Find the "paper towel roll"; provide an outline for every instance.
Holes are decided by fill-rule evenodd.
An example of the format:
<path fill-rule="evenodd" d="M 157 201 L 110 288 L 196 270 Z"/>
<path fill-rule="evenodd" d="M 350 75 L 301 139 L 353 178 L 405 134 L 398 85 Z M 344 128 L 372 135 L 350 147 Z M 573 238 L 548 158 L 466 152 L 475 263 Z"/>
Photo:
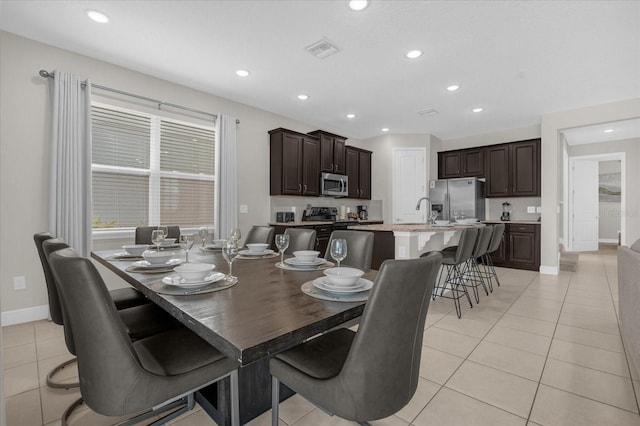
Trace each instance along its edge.
<path fill-rule="evenodd" d="M 346 206 L 342 205 L 339 208 L 339 219 L 343 220 L 346 219 Z"/>

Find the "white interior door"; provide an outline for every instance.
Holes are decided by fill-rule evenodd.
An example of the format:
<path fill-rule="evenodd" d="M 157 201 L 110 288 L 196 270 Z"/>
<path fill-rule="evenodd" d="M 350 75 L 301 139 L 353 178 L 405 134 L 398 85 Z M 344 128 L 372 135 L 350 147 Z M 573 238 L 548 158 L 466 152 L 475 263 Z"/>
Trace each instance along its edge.
<path fill-rule="evenodd" d="M 427 195 L 426 178 L 426 150 L 421 148 L 413 149 L 399 149 L 393 150 L 393 202 L 392 211 L 394 223 L 420 223 L 425 222 L 427 207 L 425 202 L 420 210 L 416 210 L 416 206 L 418 199 Z"/>
<path fill-rule="evenodd" d="M 598 174 L 598 160 L 574 160 L 571 168 L 572 176 L 572 219 L 573 224 L 572 229 L 572 245 L 571 250 L 576 251 L 594 251 L 598 250 L 598 217 L 599 213 Z"/>

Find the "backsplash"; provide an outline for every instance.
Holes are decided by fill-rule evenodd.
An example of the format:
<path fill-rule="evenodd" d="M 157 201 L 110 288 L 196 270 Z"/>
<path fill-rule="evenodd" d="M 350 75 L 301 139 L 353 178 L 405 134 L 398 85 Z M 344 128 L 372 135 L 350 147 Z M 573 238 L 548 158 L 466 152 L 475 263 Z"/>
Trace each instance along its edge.
<path fill-rule="evenodd" d="M 295 211 L 295 221 L 301 221 L 303 213 L 308 203 L 314 207 L 339 207 L 343 205 L 355 213 L 358 205 L 364 205 L 368 206 L 368 215 L 369 219 L 382 219 L 383 215 L 382 208 L 382 200 L 362 200 L 343 198 L 321 197 L 279 196 L 270 196 L 270 220 L 275 222 L 276 218 L 276 212 L 283 211 L 287 212 L 291 211 Z"/>
<path fill-rule="evenodd" d="M 511 203 L 512 210 L 511 213 L 511 221 L 536 221 L 541 215 L 541 213 L 527 213 L 527 207 L 531 206 L 540 207 L 541 203 L 541 197 L 518 197 L 516 198 L 490 198 L 486 199 L 486 220 L 499 220 L 503 212 L 502 203 L 507 202 Z"/>

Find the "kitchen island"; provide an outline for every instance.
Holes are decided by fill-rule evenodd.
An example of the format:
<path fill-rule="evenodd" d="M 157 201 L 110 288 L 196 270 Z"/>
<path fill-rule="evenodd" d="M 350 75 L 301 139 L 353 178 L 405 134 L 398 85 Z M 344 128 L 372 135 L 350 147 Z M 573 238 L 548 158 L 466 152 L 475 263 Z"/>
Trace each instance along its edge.
<path fill-rule="evenodd" d="M 417 258 L 424 253 L 436 250 L 441 250 L 446 247 L 457 245 L 462 230 L 471 226 L 481 227 L 486 225 L 480 223 L 473 225 L 434 226 L 426 224 L 389 224 L 355 225 L 348 228 L 352 230 L 369 231 L 374 233 L 374 248 L 372 268 L 376 269 L 385 259 L 406 259 Z"/>

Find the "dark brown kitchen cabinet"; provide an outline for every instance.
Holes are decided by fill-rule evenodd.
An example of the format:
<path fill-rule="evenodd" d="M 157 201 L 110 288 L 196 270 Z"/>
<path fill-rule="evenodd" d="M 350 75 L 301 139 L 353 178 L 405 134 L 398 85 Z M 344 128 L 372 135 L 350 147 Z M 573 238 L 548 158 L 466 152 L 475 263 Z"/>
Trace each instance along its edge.
<path fill-rule="evenodd" d="M 467 177 L 485 177 L 485 169 L 484 148 L 475 148 L 462 150 L 438 152 L 438 179 L 445 179 Z"/>
<path fill-rule="evenodd" d="M 320 171 L 319 167 L 320 145 L 318 138 L 288 130 L 279 128 L 270 131 L 270 195 L 296 195 L 315 196 L 319 195 L 319 179 Z"/>
<path fill-rule="evenodd" d="M 486 147 L 486 167 L 486 197 L 534 196 L 540 196 L 540 139 L 533 139 L 524 141 Z"/>
<path fill-rule="evenodd" d="M 338 135 L 319 130 L 317 130 L 308 134 L 319 138 L 320 144 L 320 171 L 323 172 L 341 174 L 345 174 L 345 158 L 346 138 Z"/>
<path fill-rule="evenodd" d="M 371 158 L 372 152 L 354 147 L 347 146 L 345 152 L 346 173 L 348 177 L 348 198 L 371 199 Z"/>
<path fill-rule="evenodd" d="M 502 242 L 497 250 L 491 256 L 494 265 L 511 268 L 532 270 L 539 271 L 540 263 L 540 225 L 530 224 L 506 223 Z"/>

